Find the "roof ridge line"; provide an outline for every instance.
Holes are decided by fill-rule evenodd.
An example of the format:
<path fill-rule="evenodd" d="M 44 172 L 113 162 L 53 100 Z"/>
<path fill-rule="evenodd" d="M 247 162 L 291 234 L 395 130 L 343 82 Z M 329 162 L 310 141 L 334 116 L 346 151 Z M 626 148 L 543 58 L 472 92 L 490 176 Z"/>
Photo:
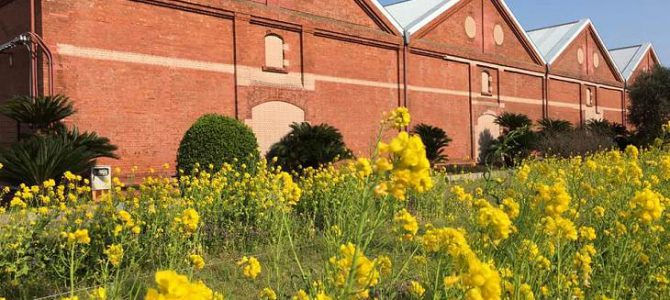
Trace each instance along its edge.
<path fill-rule="evenodd" d="M 614 51 L 628 49 L 637 47 L 641 47 L 646 43 L 643 43 L 634 45 L 620 47 L 609 49 L 607 50 L 609 51 Z"/>
<path fill-rule="evenodd" d="M 526 32 L 530 33 L 531 32 L 542 30 L 558 27 L 576 24 L 586 19 L 581 19 L 579 20 L 573 21 L 559 24 L 541 27 L 535 29 L 527 30 Z"/>
<path fill-rule="evenodd" d="M 399 4 L 406 2 L 412 1 L 414 0 L 401 0 L 403 1 L 394 2 L 396 3 L 392 3 L 385 5 L 381 5 L 384 7 L 388 7 Z"/>

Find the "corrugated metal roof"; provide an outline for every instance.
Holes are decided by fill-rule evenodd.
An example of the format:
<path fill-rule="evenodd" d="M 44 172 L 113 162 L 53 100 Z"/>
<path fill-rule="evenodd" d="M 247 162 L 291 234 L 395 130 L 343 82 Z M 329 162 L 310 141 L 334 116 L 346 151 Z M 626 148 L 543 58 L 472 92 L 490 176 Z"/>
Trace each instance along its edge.
<path fill-rule="evenodd" d="M 619 70 L 626 80 L 630 79 L 633 73 L 640 63 L 649 49 L 652 47 L 650 43 L 644 43 L 644 44 L 620 48 L 614 49 L 609 50 L 610 54 L 612 57 Z"/>
<path fill-rule="evenodd" d="M 590 19 L 583 19 L 578 21 L 564 24 L 541 28 L 528 31 L 528 35 L 537 48 L 543 55 L 547 64 L 551 65 L 567 48 L 584 29 L 590 26 L 592 29 L 596 38 L 596 42 L 600 44 L 604 50 L 606 46 L 597 30 Z M 609 51 L 605 50 L 604 55 L 608 62 L 614 65 L 614 69 L 618 69 Z M 614 72 L 617 78 L 622 81 L 625 80 L 620 72 Z"/>
<path fill-rule="evenodd" d="M 376 7 L 384 16 L 387 20 L 389 20 L 396 29 L 401 33 L 403 33 L 403 28 L 395 19 L 390 13 L 387 9 L 385 9 L 383 5 L 378 1 L 380 0 L 371 0 L 371 1 Z"/>
<path fill-rule="evenodd" d="M 442 13 L 462 0 L 407 0 L 384 6 L 384 7 L 400 25 L 410 35 L 417 31 Z"/>
<path fill-rule="evenodd" d="M 545 59 L 549 64 L 553 63 L 558 57 L 585 27 L 590 24 L 590 20 L 584 19 L 579 21 L 532 30 L 528 31 L 528 36 Z"/>
<path fill-rule="evenodd" d="M 406 0 L 386 5 L 384 7 L 390 14 L 395 21 L 404 29 L 405 39 L 409 41 L 410 36 L 451 8 L 458 4 L 462 0 Z M 529 42 L 531 40 L 513 13 L 504 0 L 499 0 L 508 15 L 510 15 L 515 25 Z M 531 48 L 544 64 L 544 58 L 535 46 L 530 42 Z"/>

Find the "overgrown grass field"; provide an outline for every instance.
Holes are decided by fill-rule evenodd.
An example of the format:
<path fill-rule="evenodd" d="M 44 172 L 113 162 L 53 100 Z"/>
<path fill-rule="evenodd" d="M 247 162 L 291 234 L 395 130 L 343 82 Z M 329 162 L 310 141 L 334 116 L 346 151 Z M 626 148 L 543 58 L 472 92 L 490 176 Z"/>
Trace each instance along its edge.
<path fill-rule="evenodd" d="M 91 201 L 87 180 L 68 172 L 60 183 L 50 180 L 39 186 L 23 186 L 13 197 L 9 208 L 0 215 L 0 294 L 8 299 L 29 299 L 53 295 L 55 299 L 497 299 L 661 299 L 670 298 L 668 273 L 670 269 L 670 219 L 666 209 L 670 192 L 670 154 L 661 147 L 641 151 L 631 145 L 625 152 L 607 151 L 583 158 L 530 160 L 515 169 L 509 176 L 449 184 L 446 173 L 431 171 L 421 140 L 402 132 L 388 142 L 381 141 L 372 157 L 291 175 L 265 161 L 252 166 L 231 164 L 215 172 L 213 166 L 201 166 L 189 175 L 182 174 L 177 178 L 148 177 L 137 187 L 126 187 L 116 178 L 113 191 L 98 201 Z M 393 114 L 383 130 L 403 126 L 404 118 Z"/>

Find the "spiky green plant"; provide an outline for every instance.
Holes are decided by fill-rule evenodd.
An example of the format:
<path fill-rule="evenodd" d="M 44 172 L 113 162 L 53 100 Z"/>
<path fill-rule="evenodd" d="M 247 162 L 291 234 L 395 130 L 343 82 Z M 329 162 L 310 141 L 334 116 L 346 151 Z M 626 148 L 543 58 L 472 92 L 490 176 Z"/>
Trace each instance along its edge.
<path fill-rule="evenodd" d="M 4 115 L 20 123 L 29 124 L 35 135 L 43 135 L 62 127 L 62 120 L 73 115 L 76 111 L 72 103 L 68 97 L 60 95 L 54 96 L 43 96 L 37 97 L 19 96 L 11 99 L 4 105 L 0 107 L 0 114 Z"/>
<path fill-rule="evenodd" d="M 106 138 L 100 137 L 95 133 L 86 132 L 80 133 L 77 127 L 70 131 L 62 127 L 55 134 L 41 135 L 36 135 L 17 143 L 6 149 L 0 148 L 0 163 L 5 166 L 0 170 L 0 180 L 15 185 L 22 183 L 29 185 L 38 185 L 49 179 L 60 179 L 67 170 L 76 174 L 81 174 L 94 165 L 96 159 L 104 157 L 111 158 L 117 158 L 114 152 L 117 148 Z"/>
<path fill-rule="evenodd" d="M 423 123 L 415 126 L 411 132 L 414 134 L 419 135 L 426 149 L 426 155 L 432 166 L 448 161 L 448 156 L 443 152 L 452 140 L 443 129 Z"/>
<path fill-rule="evenodd" d="M 531 119 L 527 116 L 523 114 L 507 112 L 505 112 L 495 118 L 494 123 L 500 126 L 503 130 L 503 134 L 506 134 L 517 129 L 524 127 L 531 127 L 533 123 Z"/>
<path fill-rule="evenodd" d="M 539 134 L 542 136 L 549 136 L 554 135 L 560 133 L 565 133 L 574 130 L 573 124 L 566 120 L 557 119 L 549 118 L 544 118 L 538 121 L 539 128 Z"/>
<path fill-rule="evenodd" d="M 342 134 L 335 128 L 327 124 L 322 124 L 313 126 L 308 123 L 305 122 L 301 123 L 295 123 L 291 125 L 291 131 L 277 143 L 272 146 L 266 156 L 269 161 L 276 157 L 276 164 L 280 165 L 284 170 L 297 171 L 309 167 L 316 168 L 321 165 L 335 161 L 337 159 L 346 159 L 352 157 L 352 153 L 345 145 Z"/>

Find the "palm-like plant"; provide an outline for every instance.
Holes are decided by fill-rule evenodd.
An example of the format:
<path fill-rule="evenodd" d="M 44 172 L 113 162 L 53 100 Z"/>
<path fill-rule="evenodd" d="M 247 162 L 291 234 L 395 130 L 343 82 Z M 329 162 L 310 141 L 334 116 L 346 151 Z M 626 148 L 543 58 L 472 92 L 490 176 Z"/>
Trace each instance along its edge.
<path fill-rule="evenodd" d="M 422 123 L 415 126 L 411 132 L 420 136 L 426 150 L 426 155 L 432 166 L 448 161 L 448 156 L 444 152 L 444 148 L 446 148 L 452 140 L 443 129 Z"/>
<path fill-rule="evenodd" d="M 268 160 L 277 159 L 276 163 L 286 170 L 295 171 L 308 167 L 317 168 L 321 165 L 331 162 L 337 159 L 346 159 L 352 157 L 352 153 L 345 145 L 341 133 L 335 128 L 326 124 L 322 124 L 313 126 L 308 123 L 304 122 L 302 123 L 295 123 L 290 126 L 292 130 L 277 143 L 273 145 L 266 155 Z"/>
<path fill-rule="evenodd" d="M 540 120 L 539 119 L 538 123 L 540 130 L 539 132 L 541 136 L 549 136 L 561 133 L 566 133 L 574 130 L 573 124 L 566 120 L 548 118 L 544 118 Z"/>
<path fill-rule="evenodd" d="M 75 113 L 73 106 L 69 99 L 63 95 L 53 97 L 18 97 L 11 100 L 0 108 L 0 113 L 22 123 L 27 123 L 33 129 L 33 133 L 7 149 L 0 149 L 0 163 L 4 166 L 0 171 L 0 180 L 14 185 L 22 183 L 33 185 L 39 184 L 48 179 L 60 179 L 67 170 L 77 174 L 82 174 L 95 163 L 96 158 L 118 158 L 113 152 L 118 148 L 111 144 L 109 139 L 99 136 L 95 133 L 81 132 L 75 127 L 69 131 L 61 121 Z"/>
<path fill-rule="evenodd" d="M 81 174 L 94 165 L 95 159 L 103 157 L 116 158 L 114 151 L 117 147 L 110 144 L 107 138 L 97 136 L 97 134 L 85 132 L 81 134 L 76 128 L 71 131 L 60 129 L 58 134 L 38 135 L 22 141 L 13 145 L 8 149 L 0 149 L 0 161 L 4 166 L 0 173 L 0 180 L 16 185 L 22 183 L 29 185 L 38 185 L 49 179 L 58 179 L 67 171 L 77 174 Z"/>
<path fill-rule="evenodd" d="M 10 100 L 0 108 L 0 114 L 4 115 L 20 123 L 30 124 L 31 127 L 36 135 L 42 135 L 54 130 L 62 126 L 62 120 L 76 113 L 72 103 L 68 97 L 61 95 L 56 96 L 32 97 L 22 96 L 16 97 Z"/>
<path fill-rule="evenodd" d="M 523 114 L 504 112 L 494 120 L 494 123 L 498 125 L 503 128 L 503 134 L 506 134 L 512 131 L 519 129 L 523 127 L 531 127 L 533 122 L 529 117 Z"/>

